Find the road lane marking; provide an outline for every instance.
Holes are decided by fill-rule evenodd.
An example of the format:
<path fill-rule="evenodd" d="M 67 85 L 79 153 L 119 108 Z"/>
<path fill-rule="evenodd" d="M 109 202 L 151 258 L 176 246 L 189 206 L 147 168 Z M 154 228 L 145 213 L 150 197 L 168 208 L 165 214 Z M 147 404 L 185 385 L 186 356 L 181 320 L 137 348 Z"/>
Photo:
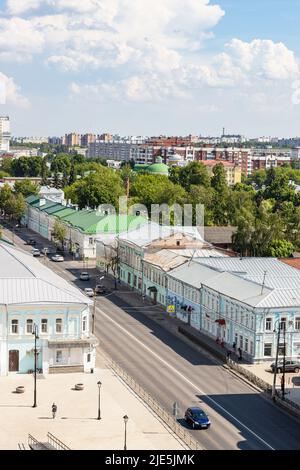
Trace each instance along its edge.
<path fill-rule="evenodd" d="M 171 365 L 154 352 L 147 346 L 141 341 L 123 327 L 120 325 L 102 310 L 98 306 L 97 309 L 100 312 L 120 329 L 139 344 L 150 353 L 166 366 L 174 372 L 194 388 L 202 394 L 215 405 L 225 413 L 229 416 L 241 426 L 254 436 L 271 450 L 276 450 L 263 439 L 234 416 L 212 398 L 205 393 L 197 386 L 182 374 L 178 371 Z"/>

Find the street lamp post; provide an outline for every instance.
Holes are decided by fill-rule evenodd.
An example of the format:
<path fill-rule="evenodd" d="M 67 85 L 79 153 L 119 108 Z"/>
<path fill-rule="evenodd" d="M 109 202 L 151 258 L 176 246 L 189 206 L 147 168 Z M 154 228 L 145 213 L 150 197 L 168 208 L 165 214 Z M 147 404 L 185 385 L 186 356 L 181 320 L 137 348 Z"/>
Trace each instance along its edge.
<path fill-rule="evenodd" d="M 39 339 L 37 330 L 37 326 L 35 323 L 33 326 L 33 330 L 32 334 L 33 334 L 35 338 L 34 353 L 34 402 L 33 407 L 37 407 L 37 398 L 36 400 L 37 390 L 36 384 L 37 376 L 37 339 Z"/>
<path fill-rule="evenodd" d="M 276 390 L 276 379 L 277 373 L 278 359 L 279 351 L 280 333 L 280 323 L 278 327 L 278 332 L 276 352 L 275 367 L 273 380 L 272 393 L 272 399 L 275 400 Z M 276 328 L 274 326 L 274 332 L 276 332 Z"/>
<path fill-rule="evenodd" d="M 125 427 L 125 435 L 124 446 L 124 450 L 127 450 L 127 425 L 128 419 L 129 419 L 127 415 L 126 415 L 122 418 L 124 419 Z"/>
<path fill-rule="evenodd" d="M 98 415 L 97 419 L 100 420 L 101 420 L 101 416 L 100 401 L 100 395 L 101 385 L 102 385 L 101 381 L 99 381 L 97 382 L 98 388 L 98 392 L 99 390 L 98 397 Z"/>

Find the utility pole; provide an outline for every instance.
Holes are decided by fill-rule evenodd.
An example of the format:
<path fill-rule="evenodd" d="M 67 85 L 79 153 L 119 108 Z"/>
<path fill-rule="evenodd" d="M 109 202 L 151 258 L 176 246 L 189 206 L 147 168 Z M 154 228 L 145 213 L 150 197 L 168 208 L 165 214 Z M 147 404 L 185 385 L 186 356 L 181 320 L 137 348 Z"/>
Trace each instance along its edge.
<path fill-rule="evenodd" d="M 275 367 L 273 380 L 272 393 L 272 399 L 275 400 L 276 392 L 276 378 L 277 374 L 278 358 L 279 350 L 280 332 L 280 325 L 279 323 L 278 332 L 277 343 L 276 352 Z M 276 328 L 274 331 L 276 332 Z"/>
<path fill-rule="evenodd" d="M 282 373 L 283 371 L 281 387 L 282 393 L 282 400 L 286 399 L 285 398 L 285 372 L 286 354 L 286 324 L 287 323 L 283 322 L 283 336 L 284 340 L 283 363 L 283 368 Z"/>

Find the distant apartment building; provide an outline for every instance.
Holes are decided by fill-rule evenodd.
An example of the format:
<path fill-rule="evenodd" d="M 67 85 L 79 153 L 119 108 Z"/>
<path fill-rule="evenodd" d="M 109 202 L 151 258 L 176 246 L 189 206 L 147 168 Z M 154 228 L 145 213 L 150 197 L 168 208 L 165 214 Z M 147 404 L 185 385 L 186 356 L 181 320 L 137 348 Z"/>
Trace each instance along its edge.
<path fill-rule="evenodd" d="M 105 159 L 121 161 L 129 161 L 131 158 L 131 150 L 133 145 L 129 143 L 119 143 L 113 142 L 111 143 L 107 142 L 97 141 L 88 145 L 88 157 L 93 158 L 97 157 Z"/>
<path fill-rule="evenodd" d="M 63 138 L 59 137 L 49 137 L 48 140 L 48 144 L 53 145 L 62 145 L 63 143 Z"/>
<path fill-rule="evenodd" d="M 98 140 L 106 143 L 114 141 L 113 140 L 113 136 L 111 134 L 107 133 L 102 133 L 104 134 L 98 135 L 96 140 Z"/>
<path fill-rule="evenodd" d="M 205 166 L 207 169 L 211 177 L 213 174 L 213 169 L 217 164 L 222 163 L 224 167 L 226 175 L 226 179 L 227 183 L 229 186 L 233 186 L 238 183 L 241 183 L 242 175 L 241 167 L 237 164 L 233 162 L 223 161 L 222 162 L 218 161 L 211 161 L 207 160 L 202 162 Z"/>
<path fill-rule="evenodd" d="M 12 158 L 29 157 L 33 157 L 37 156 L 41 154 L 39 150 L 36 148 L 18 148 L 20 147 L 13 148 L 13 146 L 10 150 L 10 156 L 14 157 Z"/>
<path fill-rule="evenodd" d="M 0 152 L 9 152 L 10 148 L 10 141 L 11 137 L 10 128 L 10 120 L 8 116 L 0 116 Z"/>
<path fill-rule="evenodd" d="M 80 146 L 81 144 L 81 136 L 80 134 L 72 133 L 70 134 L 66 134 L 64 140 L 64 145 L 71 147 L 76 146 Z"/>
<path fill-rule="evenodd" d="M 276 149 L 272 148 L 262 149 L 252 148 L 250 156 L 250 165 L 248 165 L 248 174 L 250 174 L 257 170 L 263 169 L 265 170 L 282 166 L 286 164 L 290 164 L 292 160 L 292 151 L 289 149 Z"/>
<path fill-rule="evenodd" d="M 94 143 L 97 139 L 97 135 L 88 133 L 81 136 L 81 146 L 86 147 L 88 147 L 89 144 Z"/>
<path fill-rule="evenodd" d="M 295 167 L 299 169 L 300 167 L 300 147 L 296 147 L 291 150 L 291 163 L 293 163 Z"/>
<path fill-rule="evenodd" d="M 35 144 L 39 145 L 44 143 L 48 143 L 48 138 L 44 137 L 21 137 L 17 138 L 14 138 L 15 142 L 23 144 Z"/>
<path fill-rule="evenodd" d="M 169 147 L 184 146 L 188 146 L 199 141 L 199 137 L 190 135 L 186 137 L 177 137 L 179 136 L 171 137 L 162 136 L 156 137 L 152 137 L 146 140 L 146 143 L 150 145 L 156 146 Z"/>

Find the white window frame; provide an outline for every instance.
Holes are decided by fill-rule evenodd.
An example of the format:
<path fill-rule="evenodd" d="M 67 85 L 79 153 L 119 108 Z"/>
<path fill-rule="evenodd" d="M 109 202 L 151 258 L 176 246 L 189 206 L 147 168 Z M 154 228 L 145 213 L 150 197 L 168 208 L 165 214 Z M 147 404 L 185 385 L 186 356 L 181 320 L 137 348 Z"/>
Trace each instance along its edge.
<path fill-rule="evenodd" d="M 41 321 L 41 325 L 40 334 L 48 334 L 48 319 L 44 318 L 42 318 Z M 43 331 L 43 326 L 46 325 L 46 331 Z"/>
<path fill-rule="evenodd" d="M 55 321 L 55 333 L 58 334 L 63 334 L 63 319 L 61 318 L 56 318 Z M 60 321 L 61 329 L 61 331 L 57 331 L 58 321 L 58 320 Z"/>
<path fill-rule="evenodd" d="M 19 333 L 19 320 L 17 319 L 12 319 L 11 322 L 11 334 L 16 335 L 20 334 Z M 13 327 L 17 327 L 16 328 L 17 331 L 13 331 Z M 17 322 L 15 323 L 13 325 L 13 322 Z"/>
<path fill-rule="evenodd" d="M 26 320 L 26 334 L 29 335 L 33 333 L 34 323 L 33 319 L 29 319 L 31 318 L 27 319 Z M 29 324 L 31 324 L 31 331 L 28 331 L 28 328 Z M 29 323 L 30 321 L 31 323 Z"/>
<path fill-rule="evenodd" d="M 297 331 L 300 331 L 300 315 L 299 317 L 295 317 L 294 329 Z"/>
<path fill-rule="evenodd" d="M 273 321 L 272 317 L 267 317 L 265 320 L 265 331 L 267 331 L 272 332 L 273 328 Z M 267 329 L 267 325 L 269 326 Z"/>
<path fill-rule="evenodd" d="M 82 332 L 86 332 L 87 330 L 87 316 L 85 316 L 87 315 L 83 316 L 82 321 Z"/>

